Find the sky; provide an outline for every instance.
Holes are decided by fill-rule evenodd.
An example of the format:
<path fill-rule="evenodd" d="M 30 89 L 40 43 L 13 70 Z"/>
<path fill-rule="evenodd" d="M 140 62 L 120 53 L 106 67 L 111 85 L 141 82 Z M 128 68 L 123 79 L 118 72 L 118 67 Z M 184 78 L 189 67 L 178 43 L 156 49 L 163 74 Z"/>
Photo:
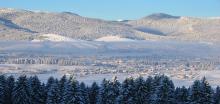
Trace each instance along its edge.
<path fill-rule="evenodd" d="M 165 13 L 177 16 L 181 16 L 204 17 L 220 17 L 220 0 L 0 0 L 0 8 L 9 8 L 22 9 L 38 11 L 59 12 L 72 12 L 80 15 L 83 16 L 94 18 L 98 18 L 108 20 L 116 20 L 120 19 L 125 20 L 129 20 L 138 19 L 154 13 Z"/>

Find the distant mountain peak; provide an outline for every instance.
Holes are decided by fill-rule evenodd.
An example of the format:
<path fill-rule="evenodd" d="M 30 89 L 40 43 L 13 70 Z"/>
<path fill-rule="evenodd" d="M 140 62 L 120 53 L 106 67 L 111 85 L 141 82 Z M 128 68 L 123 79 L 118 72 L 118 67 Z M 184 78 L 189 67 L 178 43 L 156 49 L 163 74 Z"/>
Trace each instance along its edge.
<path fill-rule="evenodd" d="M 0 8 L 1 11 L 15 11 L 17 9 L 9 8 Z"/>
<path fill-rule="evenodd" d="M 30 11 L 21 9 L 7 8 L 0 8 L 0 13 L 7 13 L 20 12 L 32 12 Z"/>
<path fill-rule="evenodd" d="M 169 39 L 180 40 L 198 41 L 219 42 L 220 38 L 219 34 L 220 32 L 220 26 L 218 17 L 214 18 L 215 19 L 203 18 L 178 16 L 174 16 L 167 14 L 163 13 L 159 13 L 153 14 L 141 19 L 135 20 L 128 20 L 108 21 L 100 19 L 84 17 L 74 13 L 68 12 L 53 12 L 37 11 L 17 9 L 5 8 L 0 8 L 0 40 L 42 40 L 41 38 L 49 40 L 56 41 L 70 40 L 69 38 L 77 40 L 95 40 L 100 38 L 105 41 L 108 40 L 128 40 L 120 38 L 126 37 L 130 39 L 139 40 L 165 40 Z M 108 36 L 119 36 L 117 37 L 106 37 Z M 41 35 L 46 34 L 48 35 Z"/>
<path fill-rule="evenodd" d="M 157 20 L 160 19 L 178 19 L 181 17 L 177 16 L 173 16 L 168 14 L 162 13 L 154 13 L 156 14 L 152 14 L 144 18 L 146 18 L 150 19 L 148 18 Z"/>
<path fill-rule="evenodd" d="M 72 12 L 63 12 L 61 13 L 72 15 L 79 16 L 81 16 L 77 14 Z"/>

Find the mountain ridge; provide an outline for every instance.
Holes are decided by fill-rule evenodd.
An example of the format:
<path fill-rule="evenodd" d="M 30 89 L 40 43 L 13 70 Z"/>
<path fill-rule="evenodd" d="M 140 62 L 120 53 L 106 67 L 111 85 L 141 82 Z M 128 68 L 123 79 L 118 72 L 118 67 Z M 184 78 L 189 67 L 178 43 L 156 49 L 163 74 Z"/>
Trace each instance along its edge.
<path fill-rule="evenodd" d="M 6 23 L 0 22 L 0 40 L 33 40 L 37 38 L 43 34 L 58 34 L 65 37 L 74 39 L 87 40 L 96 40 L 96 39 L 108 36 L 117 36 L 123 38 L 133 39 L 138 40 L 172 40 L 195 41 L 219 41 L 220 39 L 219 32 L 220 34 L 220 19 L 216 18 L 209 19 L 197 18 L 178 16 L 173 16 L 168 14 L 162 13 L 158 13 L 147 16 L 136 20 L 116 21 L 108 21 L 101 19 L 92 18 L 84 17 L 74 13 L 70 12 L 46 12 L 40 11 L 40 12 L 24 10 L 20 10 L 8 8 L 0 8 L 0 20 L 7 20 Z M 22 28 L 13 28 L 13 26 L 17 26 Z M 11 26 L 6 24 L 14 24 Z M 21 29 L 31 30 L 27 31 Z"/>
<path fill-rule="evenodd" d="M 179 16 L 174 16 L 169 14 L 163 13 L 156 13 L 149 15 L 143 18 L 150 19 L 156 19 L 154 20 L 163 19 L 178 19 L 181 17 Z"/>

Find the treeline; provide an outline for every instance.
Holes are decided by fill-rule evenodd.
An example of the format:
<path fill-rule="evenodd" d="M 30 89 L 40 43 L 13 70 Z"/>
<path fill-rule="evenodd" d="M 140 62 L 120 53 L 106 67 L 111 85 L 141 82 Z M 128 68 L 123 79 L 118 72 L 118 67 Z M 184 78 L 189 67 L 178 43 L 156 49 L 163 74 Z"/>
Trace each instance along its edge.
<path fill-rule="evenodd" d="M 64 76 L 59 80 L 52 77 L 48 79 L 47 83 L 43 83 L 39 80 L 37 76 L 30 77 L 22 76 L 16 79 L 12 76 L 7 77 L 3 75 L 0 75 L 0 104 L 220 104 L 220 87 L 213 89 L 206 80 L 204 77 L 202 80 L 196 80 L 193 85 L 187 88 L 183 86 L 184 87 L 175 87 L 173 83 L 169 78 L 165 76 L 161 76 L 149 77 L 145 79 L 141 77 L 135 79 L 133 78 L 129 78 L 125 79 L 121 84 L 116 78 L 112 81 L 104 79 L 100 84 L 94 82 L 91 86 L 87 86 L 83 83 L 84 82 L 80 83 L 72 77 L 68 77 Z"/>
<path fill-rule="evenodd" d="M 79 60 L 69 59 L 62 58 L 58 59 L 60 58 L 47 57 L 44 57 L 40 58 L 11 58 L 3 59 L 5 58 L 0 58 L 0 63 L 3 64 L 43 64 L 58 65 L 83 65 L 83 63 L 80 63 Z"/>

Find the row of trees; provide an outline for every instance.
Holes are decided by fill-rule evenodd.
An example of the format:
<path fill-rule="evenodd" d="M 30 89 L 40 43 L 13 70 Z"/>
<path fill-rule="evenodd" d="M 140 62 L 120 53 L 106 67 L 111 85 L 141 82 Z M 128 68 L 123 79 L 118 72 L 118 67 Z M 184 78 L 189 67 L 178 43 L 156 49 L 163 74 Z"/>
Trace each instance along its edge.
<path fill-rule="evenodd" d="M 78 61 L 71 59 L 60 58 L 48 57 L 42 57 L 40 58 L 0 58 L 0 63 L 5 64 L 54 64 L 58 65 L 56 64 L 61 65 L 79 65 L 83 64 L 78 62 Z"/>
<path fill-rule="evenodd" d="M 82 81 L 82 84 L 70 77 L 63 76 L 60 80 L 50 77 L 46 83 L 42 83 L 37 76 L 29 77 L 24 76 L 20 76 L 17 80 L 12 76 L 7 77 L 3 75 L 0 75 L 0 104 L 220 104 L 220 88 L 213 89 L 208 83 L 204 77 L 202 80 L 196 80 L 193 85 L 188 88 L 184 87 L 179 87 L 175 88 L 173 82 L 169 78 L 165 76 L 161 76 L 149 77 L 145 79 L 141 77 L 135 79 L 133 78 L 129 78 L 125 79 L 121 84 L 116 78 L 112 81 L 104 79 L 101 84 L 94 83 L 90 86 L 86 86 Z"/>

